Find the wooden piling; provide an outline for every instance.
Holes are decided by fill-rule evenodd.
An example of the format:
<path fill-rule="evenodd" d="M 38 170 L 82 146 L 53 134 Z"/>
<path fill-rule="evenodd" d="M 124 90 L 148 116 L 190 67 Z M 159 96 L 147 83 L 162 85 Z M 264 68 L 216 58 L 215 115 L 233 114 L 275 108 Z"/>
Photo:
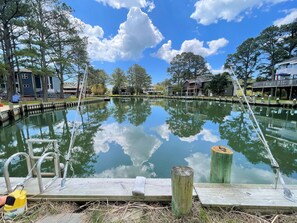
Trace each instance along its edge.
<path fill-rule="evenodd" d="M 193 181 L 193 177 L 194 173 L 192 168 L 183 166 L 172 167 L 171 175 L 172 195 L 172 211 L 174 215 L 178 217 L 189 214 L 191 210 L 192 206 L 192 201 Z"/>
<path fill-rule="evenodd" d="M 233 156 L 233 151 L 223 146 L 213 146 L 211 149 L 211 163 L 210 178 L 210 182 L 213 183 L 230 183 L 231 179 L 232 160 Z"/>

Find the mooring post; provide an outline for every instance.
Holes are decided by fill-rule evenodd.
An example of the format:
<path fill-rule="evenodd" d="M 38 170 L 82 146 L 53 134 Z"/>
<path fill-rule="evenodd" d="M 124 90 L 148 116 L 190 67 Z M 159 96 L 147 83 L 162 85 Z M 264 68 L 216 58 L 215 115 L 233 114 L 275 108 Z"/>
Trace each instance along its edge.
<path fill-rule="evenodd" d="M 11 103 L 9 103 L 9 117 L 10 119 L 14 119 L 15 115 L 14 110 L 14 105 Z"/>
<path fill-rule="evenodd" d="M 172 168 L 171 173 L 172 195 L 172 211 L 174 215 L 178 217 L 189 214 L 191 210 L 192 206 L 193 181 L 193 178 L 194 172 L 192 168 L 183 166 L 177 166 Z"/>
<path fill-rule="evenodd" d="M 293 105 L 295 108 L 296 104 L 296 99 L 293 99 Z"/>
<path fill-rule="evenodd" d="M 210 182 L 213 183 L 230 183 L 231 181 L 232 160 L 233 156 L 233 151 L 223 146 L 213 146 L 211 149 L 211 161 L 210 178 Z"/>
<path fill-rule="evenodd" d="M 273 96 L 269 95 L 268 98 L 268 105 L 272 104 L 271 103 L 271 97 Z"/>

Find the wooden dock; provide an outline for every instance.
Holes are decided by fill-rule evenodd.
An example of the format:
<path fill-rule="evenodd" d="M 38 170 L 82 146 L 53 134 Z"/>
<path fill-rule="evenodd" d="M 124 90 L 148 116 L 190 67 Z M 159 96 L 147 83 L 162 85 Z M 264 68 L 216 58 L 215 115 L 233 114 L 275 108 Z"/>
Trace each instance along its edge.
<path fill-rule="evenodd" d="M 61 190 L 60 185 L 61 179 L 57 179 L 42 195 L 39 191 L 37 179 L 33 178 L 28 181 L 25 185 L 25 189 L 27 192 L 28 200 L 69 201 L 144 201 L 171 202 L 171 179 L 162 179 L 150 178 L 146 179 L 145 188 L 145 196 L 133 196 L 132 191 L 135 183 L 135 179 L 129 178 L 71 178 L 66 181 L 66 187 Z M 284 210 L 297 210 L 297 201 L 293 202 L 288 200 L 284 197 L 282 188 L 274 189 L 272 185 L 238 185 L 199 183 L 194 183 L 195 191 L 193 188 L 193 195 L 194 199 L 199 199 L 203 206 L 208 207 L 235 207 L 255 209 Z M 6 190 L 4 178 L 0 178 L 0 192 L 3 194 Z M 295 200 L 297 197 L 297 185 L 290 185 L 289 187 L 294 194 Z M 11 178 L 12 185 L 22 182 L 23 178 Z M 50 180 L 45 178 L 44 183 Z"/>
<path fill-rule="evenodd" d="M 78 101 L 66 102 L 62 102 L 57 101 L 59 102 L 44 102 L 32 104 L 18 104 L 2 105 L 0 108 L 0 126 L 4 125 L 13 119 L 15 120 L 21 118 L 21 116 L 29 115 L 39 113 L 46 111 L 62 109 L 66 109 L 70 107 L 74 107 L 78 105 Z M 100 97 L 101 98 L 86 100 L 85 99 L 84 104 L 98 103 L 99 102 L 106 101 L 110 101 L 110 98 Z"/>

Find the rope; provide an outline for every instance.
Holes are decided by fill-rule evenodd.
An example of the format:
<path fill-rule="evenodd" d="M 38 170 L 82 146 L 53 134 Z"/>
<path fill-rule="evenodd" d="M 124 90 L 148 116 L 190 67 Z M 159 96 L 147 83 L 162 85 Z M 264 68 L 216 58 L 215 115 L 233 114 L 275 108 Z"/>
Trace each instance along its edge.
<path fill-rule="evenodd" d="M 70 162 L 71 154 L 75 140 L 76 136 L 76 131 L 78 128 L 78 122 L 77 122 L 79 111 L 81 104 L 83 93 L 84 95 L 86 91 L 86 87 L 87 77 L 88 68 L 86 65 L 86 67 L 83 78 L 82 84 L 82 88 L 80 92 L 78 103 L 76 110 L 75 120 L 72 129 L 70 141 L 68 152 L 66 156 L 66 163 L 65 165 L 63 177 L 61 181 L 61 189 L 65 187 L 66 180 L 68 169 L 69 164 Z"/>
<path fill-rule="evenodd" d="M 277 169 L 277 173 L 281 184 L 283 188 L 284 197 L 289 200 L 293 202 L 296 202 L 295 197 L 294 199 L 293 194 L 290 190 L 286 185 L 283 179 L 280 169 L 279 165 L 275 159 L 272 153 L 263 133 L 255 116 L 246 97 L 236 76 L 231 66 L 230 68 L 232 75 L 232 82 L 235 89 L 236 91 L 236 87 L 239 89 L 243 96 L 244 102 L 246 103 L 248 110 L 248 112 L 252 126 L 257 134 L 261 142 L 263 143 L 264 147 L 268 154 L 271 164 L 272 167 Z M 236 92 L 237 96 L 239 99 L 241 105 L 245 112 L 246 112 L 245 106 L 244 106 L 240 96 L 239 95 L 237 91 Z"/>

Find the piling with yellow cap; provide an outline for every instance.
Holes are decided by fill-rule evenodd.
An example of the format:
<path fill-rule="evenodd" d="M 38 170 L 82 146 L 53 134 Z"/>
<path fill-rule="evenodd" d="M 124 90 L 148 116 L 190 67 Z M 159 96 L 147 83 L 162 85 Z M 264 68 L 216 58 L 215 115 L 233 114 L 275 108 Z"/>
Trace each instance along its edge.
<path fill-rule="evenodd" d="M 13 218 L 23 213 L 27 208 L 27 204 L 26 191 L 22 189 L 23 190 L 16 190 L 11 193 L 7 196 L 6 202 L 4 208 L 4 215 L 5 219 Z"/>

